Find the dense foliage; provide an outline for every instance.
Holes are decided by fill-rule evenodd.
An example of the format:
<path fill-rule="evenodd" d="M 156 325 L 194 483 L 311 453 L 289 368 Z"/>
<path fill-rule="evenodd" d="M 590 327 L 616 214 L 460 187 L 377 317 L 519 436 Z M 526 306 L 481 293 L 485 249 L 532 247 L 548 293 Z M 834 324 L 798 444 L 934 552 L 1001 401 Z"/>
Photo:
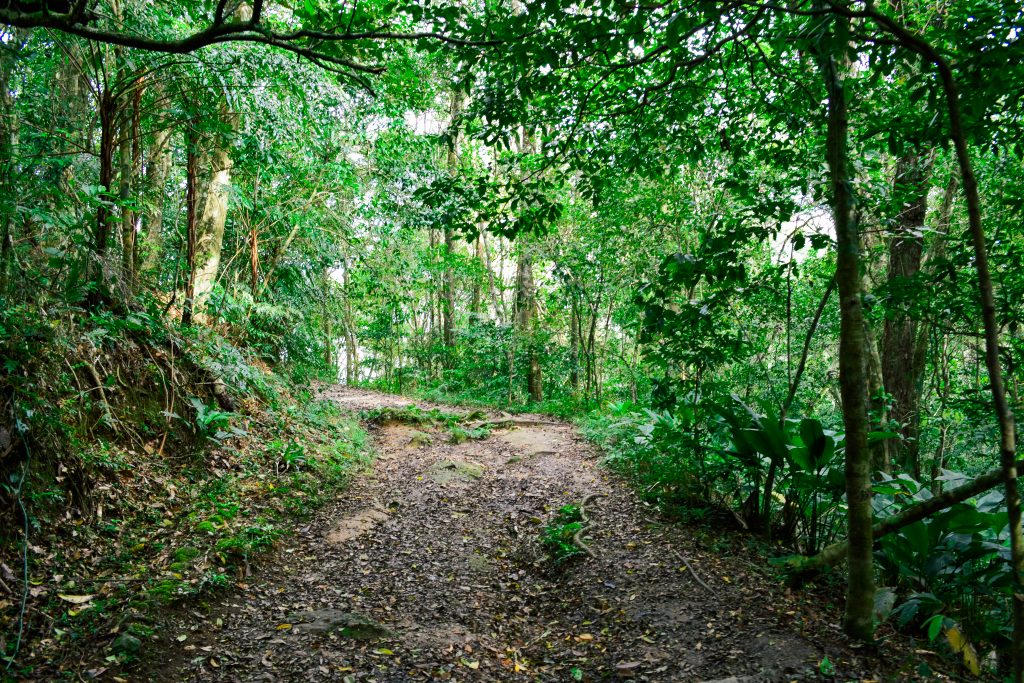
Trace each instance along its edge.
<path fill-rule="evenodd" d="M 222 394 L 251 395 L 263 366 L 300 383 L 314 378 L 579 417 L 608 451 L 608 461 L 667 512 L 687 516 L 714 506 L 731 511 L 739 526 L 777 542 L 780 555 L 809 554 L 816 570 L 849 557 L 848 633 L 864 639 L 881 620 L 943 640 L 968 668 L 1024 669 L 1024 621 L 1012 609 L 1023 565 L 1012 418 L 1024 366 L 1024 190 L 1022 124 L 1024 11 L 1014 2 L 668 2 L 299 3 L 86 1 L 73 3 L 11 3 L 0 6 L 0 298 L 0 462 L 7 519 L 34 521 L 39 511 L 20 508 L 31 443 L 65 444 L 47 455 L 46 472 L 93 465 L 124 424 L 107 396 L 130 389 L 117 367 L 152 387 L 165 365 L 119 354 L 199 354 L 196 394 L 132 419 L 143 446 L 163 434 L 170 419 L 187 421 L 192 434 L 180 447 L 199 451 L 234 438 Z M 270 444 L 285 472 L 306 470 L 307 456 L 284 440 Z M 572 519 L 546 538 L 556 556 Z"/>

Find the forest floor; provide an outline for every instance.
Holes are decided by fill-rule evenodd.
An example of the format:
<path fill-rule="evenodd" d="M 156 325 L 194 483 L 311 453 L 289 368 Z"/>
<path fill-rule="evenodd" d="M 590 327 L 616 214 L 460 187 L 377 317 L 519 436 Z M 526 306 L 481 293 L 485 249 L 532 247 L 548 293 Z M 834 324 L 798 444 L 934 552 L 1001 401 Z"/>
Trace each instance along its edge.
<path fill-rule="evenodd" d="M 147 653 L 141 675 L 152 680 L 295 681 L 594 681 L 598 680 L 701 681 L 908 680 L 913 653 L 892 640 L 880 649 L 851 650 L 839 630 L 838 595 L 788 591 L 758 559 L 716 552 L 707 534 L 664 522 L 621 479 L 599 467 L 599 454 L 572 426 L 535 416 L 537 422 L 493 431 L 486 439 L 453 444 L 438 430 L 391 422 L 372 427 L 377 462 L 338 499 L 292 536 L 262 570 L 204 614 L 191 610 L 172 617 L 170 644 Z M 546 557 L 538 538 L 562 505 L 585 503 L 587 526 L 583 538 L 590 552 L 559 566 Z M 331 386 L 323 394 L 354 411 L 409 405 L 408 399 Z"/>

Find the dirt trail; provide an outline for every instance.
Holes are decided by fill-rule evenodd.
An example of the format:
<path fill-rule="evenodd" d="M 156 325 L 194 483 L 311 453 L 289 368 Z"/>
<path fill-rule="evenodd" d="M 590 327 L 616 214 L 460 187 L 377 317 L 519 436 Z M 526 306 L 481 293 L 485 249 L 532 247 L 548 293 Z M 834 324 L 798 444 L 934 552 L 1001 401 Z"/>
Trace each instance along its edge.
<path fill-rule="evenodd" d="M 759 681 L 818 680 L 819 663 L 826 654 L 842 673 L 861 674 L 868 665 L 837 644 L 836 615 L 797 604 L 750 562 L 722 557 L 700 547 L 684 528 L 661 525 L 624 482 L 598 468 L 598 454 L 569 425 L 543 425 L 496 431 L 488 439 L 453 445 L 438 431 L 429 444 L 409 426 L 389 425 L 372 431 L 378 458 L 371 473 L 358 477 L 338 502 L 288 541 L 279 560 L 209 614 L 193 614 L 179 625 L 188 638 L 177 644 L 177 664 L 151 674 L 161 680 L 286 681 L 562 681 L 585 680 L 701 681 L 721 679 Z M 538 542 L 539 531 L 561 506 L 586 499 L 591 526 L 586 536 L 594 557 L 583 556 L 556 571 L 545 560 Z M 326 395 L 354 411 L 409 402 L 372 392 L 333 388 Z"/>

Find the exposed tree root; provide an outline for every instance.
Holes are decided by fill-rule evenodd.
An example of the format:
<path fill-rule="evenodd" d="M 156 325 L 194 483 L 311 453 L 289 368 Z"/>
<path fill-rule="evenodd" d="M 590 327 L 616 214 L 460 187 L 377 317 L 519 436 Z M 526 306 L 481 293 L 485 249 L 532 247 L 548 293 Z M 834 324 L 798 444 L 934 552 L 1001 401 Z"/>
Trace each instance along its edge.
<path fill-rule="evenodd" d="M 513 426 L 561 426 L 560 422 L 546 421 L 530 418 L 503 417 L 501 418 L 484 420 L 465 425 L 465 429 L 470 430 L 478 429 L 483 427 L 498 428 Z"/>
<path fill-rule="evenodd" d="M 583 540 L 581 535 L 589 529 L 590 523 L 590 518 L 586 510 L 588 504 L 598 498 L 605 497 L 605 494 L 597 493 L 591 493 L 583 499 L 580 505 L 580 515 L 583 523 L 580 529 L 573 535 L 573 544 L 586 553 L 593 559 L 598 559 L 596 554 Z"/>
<path fill-rule="evenodd" d="M 695 571 L 689 561 L 681 554 L 677 551 L 673 549 L 673 553 L 680 559 L 687 568 L 694 580 L 705 589 L 714 597 L 718 598 L 717 592 L 701 579 Z"/>

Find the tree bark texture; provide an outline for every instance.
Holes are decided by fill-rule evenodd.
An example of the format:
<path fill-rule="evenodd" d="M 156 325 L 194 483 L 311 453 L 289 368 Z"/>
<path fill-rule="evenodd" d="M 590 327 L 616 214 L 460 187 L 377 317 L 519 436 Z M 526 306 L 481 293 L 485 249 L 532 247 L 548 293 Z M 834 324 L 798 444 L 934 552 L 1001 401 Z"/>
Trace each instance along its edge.
<path fill-rule="evenodd" d="M 203 141 L 203 164 L 205 173 L 199 180 L 197 197 L 195 254 L 193 286 L 191 292 L 195 312 L 201 315 L 211 295 L 219 270 L 231 183 L 232 163 L 229 152 L 227 135 L 218 135 Z M 237 122 L 234 115 L 224 112 L 225 123 L 233 129 Z"/>
<path fill-rule="evenodd" d="M 902 439 L 891 444 L 897 469 L 921 480 L 921 470 L 919 456 L 920 402 L 925 360 L 918 337 L 919 323 L 910 316 L 900 311 L 886 318 L 881 347 L 882 372 L 885 389 L 890 398 L 890 417 L 896 424 Z M 921 155 L 911 154 L 900 159 L 897 165 L 893 193 L 901 202 L 895 230 L 889 241 L 888 283 L 890 287 L 898 287 L 912 279 L 920 272 L 923 253 L 923 231 L 926 215 L 928 191 L 926 161 Z"/>
<path fill-rule="evenodd" d="M 90 294 L 88 304 L 93 308 L 109 297 L 109 285 L 107 269 L 107 256 L 110 228 L 111 206 L 113 202 L 112 188 L 114 176 L 114 157 L 116 146 L 117 97 L 107 88 L 99 96 L 100 147 L 99 192 L 93 247 L 92 280 L 93 289 Z"/>
<path fill-rule="evenodd" d="M 142 248 L 142 271 L 153 272 L 158 267 L 163 240 L 163 219 L 167 180 L 170 174 L 172 164 L 171 145 L 171 128 L 154 131 L 150 146 L 145 171 L 145 183 L 146 189 L 143 207 L 143 222 L 144 238 Z"/>
<path fill-rule="evenodd" d="M 846 452 L 845 474 L 848 509 L 848 557 L 849 573 L 843 629 L 853 638 L 868 640 L 872 639 L 875 584 L 874 580 L 871 493 L 871 455 L 868 445 L 868 406 L 867 345 L 861 299 L 860 241 L 848 154 L 848 126 L 846 92 L 840 65 L 833 53 L 822 57 L 822 69 L 828 96 L 827 151 L 837 245 L 836 281 L 840 299 L 840 344 L 839 355 L 840 387 L 845 430 Z"/>
<path fill-rule="evenodd" d="M 445 264 L 442 285 L 443 315 L 443 343 L 450 354 L 455 348 L 455 270 L 452 263 L 455 253 L 454 235 L 452 226 L 445 224 L 444 228 Z M 463 106 L 463 94 L 454 89 L 451 94 L 450 107 L 450 123 L 448 132 L 447 171 L 454 177 L 459 172 L 459 149 L 460 135 L 458 126 Z M 453 359 L 449 357 L 446 362 L 451 363 Z"/>
<path fill-rule="evenodd" d="M 527 348 L 528 361 L 527 378 L 527 386 L 530 399 L 536 403 L 543 399 L 542 381 L 542 372 L 539 359 L 533 343 L 534 326 L 537 314 L 536 294 L 533 273 L 532 259 L 526 248 L 522 248 L 517 264 L 516 309 L 516 327 Z"/>
<path fill-rule="evenodd" d="M 195 141 L 192 135 L 188 135 L 186 139 L 186 261 L 187 280 L 182 316 L 183 325 L 189 325 L 193 322 L 194 304 L 193 294 L 195 279 L 195 265 L 198 192 L 197 186 L 198 182 L 198 155 Z"/>

